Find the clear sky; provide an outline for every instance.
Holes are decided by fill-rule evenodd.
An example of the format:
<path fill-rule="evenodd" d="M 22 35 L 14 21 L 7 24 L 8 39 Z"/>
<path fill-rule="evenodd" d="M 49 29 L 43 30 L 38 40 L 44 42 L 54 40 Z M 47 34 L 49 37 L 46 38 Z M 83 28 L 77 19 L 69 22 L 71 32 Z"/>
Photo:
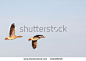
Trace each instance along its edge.
<path fill-rule="evenodd" d="M 61 0 L 0 0 L 0 33 L 0 57 L 86 57 L 86 0 L 63 0 L 65 1 Z M 67 32 L 20 32 L 20 27 L 23 27 L 24 25 L 28 27 L 30 27 L 36 25 L 44 27 L 46 26 L 47 27 L 52 25 L 53 26 L 57 27 L 65 25 L 67 28 Z M 20 35 L 24 36 L 22 38 L 18 38 L 13 40 L 4 40 L 6 39 L 4 38 L 9 36 L 9 32 L 10 26 L 13 23 L 15 23 L 16 29 L 16 35 Z M 45 36 L 46 38 L 38 40 L 37 49 L 33 49 L 30 41 L 27 40 L 37 34 L 41 34 Z"/>

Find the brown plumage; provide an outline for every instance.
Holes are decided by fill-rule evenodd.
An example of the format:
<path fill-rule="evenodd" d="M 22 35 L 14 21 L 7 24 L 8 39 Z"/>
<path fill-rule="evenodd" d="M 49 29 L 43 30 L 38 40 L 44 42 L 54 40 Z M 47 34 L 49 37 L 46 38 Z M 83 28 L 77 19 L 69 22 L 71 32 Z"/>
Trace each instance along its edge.
<path fill-rule="evenodd" d="M 10 28 L 10 32 L 9 33 L 10 37 L 14 37 L 15 35 L 15 27 L 14 23 L 13 23 Z"/>
<path fill-rule="evenodd" d="M 37 46 L 37 39 L 36 41 L 32 41 L 32 47 L 35 49 Z"/>
<path fill-rule="evenodd" d="M 29 39 L 29 41 L 32 40 L 32 46 L 34 50 L 37 46 L 37 40 L 39 40 L 41 38 L 45 38 L 45 36 L 41 35 L 38 35 L 34 36 L 34 37 Z"/>
<path fill-rule="evenodd" d="M 15 27 L 14 23 L 13 23 L 10 28 L 9 37 L 6 37 L 5 40 L 12 40 L 16 38 L 23 37 L 21 36 L 16 36 L 15 33 Z"/>

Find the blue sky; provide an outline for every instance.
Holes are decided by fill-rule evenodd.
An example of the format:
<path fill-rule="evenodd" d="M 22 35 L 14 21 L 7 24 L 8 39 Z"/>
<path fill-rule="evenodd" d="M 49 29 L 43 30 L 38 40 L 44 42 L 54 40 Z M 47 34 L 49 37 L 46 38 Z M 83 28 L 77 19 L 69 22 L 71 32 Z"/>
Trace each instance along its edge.
<path fill-rule="evenodd" d="M 0 29 L 1 27 L 0 34 L 1 34 L 0 39 L 1 37 L 0 44 L 0 57 L 33 57 L 86 57 L 86 47 L 85 49 L 86 43 L 86 10 L 86 1 L 84 0 L 80 1 L 80 0 L 61 0 L 13 0 L 15 1 L 9 0 L 1 0 L 0 3 Z M 67 32 L 20 32 L 20 27 L 23 27 L 24 25 L 28 27 L 30 27 L 36 25 L 45 27 L 52 26 L 50 25 L 57 27 L 64 25 L 67 27 Z M 15 23 L 16 29 L 16 35 L 20 35 L 24 36 L 22 38 L 18 38 L 14 40 L 5 40 L 5 37 L 9 36 L 9 32 L 10 26 L 12 23 Z M 37 45 L 37 49 L 34 50 L 32 47 L 31 42 L 27 40 L 37 34 L 41 34 L 45 36 L 46 37 L 45 39 L 41 39 L 39 40 Z"/>

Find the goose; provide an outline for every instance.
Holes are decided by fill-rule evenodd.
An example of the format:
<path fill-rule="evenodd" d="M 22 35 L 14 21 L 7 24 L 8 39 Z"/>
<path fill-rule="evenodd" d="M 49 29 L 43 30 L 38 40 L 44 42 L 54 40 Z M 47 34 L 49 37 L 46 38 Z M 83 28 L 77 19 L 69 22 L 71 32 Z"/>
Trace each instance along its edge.
<path fill-rule="evenodd" d="M 23 36 L 16 36 L 15 33 L 15 24 L 13 23 L 10 28 L 9 37 L 6 37 L 5 40 L 11 40 L 22 37 Z"/>
<path fill-rule="evenodd" d="M 34 50 L 37 46 L 37 40 L 39 40 L 41 38 L 45 38 L 45 36 L 41 35 L 36 35 L 32 38 L 27 39 L 30 41 L 32 40 L 32 46 Z"/>

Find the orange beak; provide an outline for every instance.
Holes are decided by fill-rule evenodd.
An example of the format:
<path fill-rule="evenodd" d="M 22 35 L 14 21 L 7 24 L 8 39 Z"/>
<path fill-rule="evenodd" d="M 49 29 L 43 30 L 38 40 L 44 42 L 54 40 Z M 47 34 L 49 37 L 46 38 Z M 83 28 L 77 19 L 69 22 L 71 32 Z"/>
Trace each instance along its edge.
<path fill-rule="evenodd" d="M 45 36 L 41 36 L 40 38 L 45 38 Z"/>
<path fill-rule="evenodd" d="M 24 37 L 22 36 L 17 36 L 20 37 Z"/>
<path fill-rule="evenodd" d="M 45 36 L 42 37 L 45 38 Z"/>

